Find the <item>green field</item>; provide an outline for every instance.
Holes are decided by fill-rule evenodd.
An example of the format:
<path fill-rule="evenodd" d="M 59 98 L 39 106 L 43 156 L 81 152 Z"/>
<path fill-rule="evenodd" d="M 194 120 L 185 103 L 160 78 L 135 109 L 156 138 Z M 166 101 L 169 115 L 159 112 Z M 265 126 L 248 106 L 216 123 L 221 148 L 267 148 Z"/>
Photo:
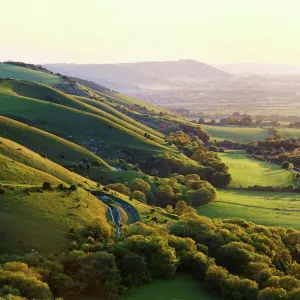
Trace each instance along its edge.
<path fill-rule="evenodd" d="M 297 229 L 300 229 L 300 225 L 299 221 L 300 215 L 300 194 L 296 193 L 283 193 L 271 192 L 251 191 L 232 189 L 226 190 L 218 190 L 218 195 L 217 200 L 207 205 L 201 207 L 197 209 L 198 214 L 213 218 L 241 218 L 263 225 L 273 226 L 290 227 Z"/>
<path fill-rule="evenodd" d="M 231 152 L 226 152 L 219 155 L 222 160 L 225 164 L 229 166 L 229 172 L 232 176 L 233 180 L 230 186 L 233 187 L 246 187 L 255 185 L 268 186 L 281 186 L 296 185 L 295 174 L 292 172 L 284 169 L 280 166 L 272 163 L 260 161 L 250 157 L 245 153 L 238 152 L 233 151 Z"/>
<path fill-rule="evenodd" d="M 93 224 L 98 217 L 106 224 L 105 214 L 107 209 L 98 199 L 82 189 L 72 192 L 59 190 L 39 192 L 40 189 L 31 188 L 32 192 L 28 193 L 24 193 L 24 187 L 14 187 L 14 190 L 4 195 L 0 195 L 0 236 L 1 238 L 0 251 L 17 253 L 28 252 L 32 249 L 36 249 L 42 252 L 52 253 L 56 253 L 67 250 L 71 243 L 67 233 L 71 227 L 80 228 Z"/>
<path fill-rule="evenodd" d="M 40 71 L 34 70 L 20 66 L 17 66 L 12 64 L 8 64 L 2 63 L 4 64 L 0 64 L 0 78 L 13 78 L 30 81 L 33 81 L 45 84 L 52 86 L 54 85 L 63 83 L 63 80 L 59 77 L 55 75 Z"/>
<path fill-rule="evenodd" d="M 182 274 L 177 274 L 174 278 L 166 280 L 160 280 L 144 286 L 132 289 L 128 289 L 125 294 L 122 298 L 122 300 L 209 300 L 218 299 L 202 290 L 201 283 L 195 280 L 189 276 Z"/>
<path fill-rule="evenodd" d="M 300 129 L 296 128 L 281 128 L 277 129 L 283 134 L 283 137 L 288 138 L 299 138 L 300 136 Z"/>
<path fill-rule="evenodd" d="M 203 125 L 207 132 L 211 135 L 213 139 L 220 140 L 229 140 L 234 142 L 247 143 L 248 143 L 255 140 L 259 141 L 263 140 L 269 136 L 269 132 L 268 129 L 264 128 L 252 128 L 246 127 L 224 126 L 217 126 Z"/>

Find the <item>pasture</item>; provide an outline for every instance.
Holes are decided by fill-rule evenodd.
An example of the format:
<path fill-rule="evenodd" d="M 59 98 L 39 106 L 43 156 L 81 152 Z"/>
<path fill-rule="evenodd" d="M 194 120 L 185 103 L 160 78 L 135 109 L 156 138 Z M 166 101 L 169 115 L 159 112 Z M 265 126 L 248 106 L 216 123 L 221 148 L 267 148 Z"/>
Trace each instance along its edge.
<path fill-rule="evenodd" d="M 257 160 L 248 156 L 246 153 L 242 153 L 237 151 L 232 151 L 219 154 L 220 158 L 225 164 L 229 166 L 229 172 L 232 176 L 233 180 L 229 186 L 237 188 L 241 186 L 246 187 L 255 185 L 268 186 L 280 186 L 296 185 L 295 174 L 292 172 L 282 168 L 281 166 L 276 164 Z"/>
<path fill-rule="evenodd" d="M 206 130 L 212 137 L 212 139 L 221 140 L 229 140 L 234 142 L 245 143 L 249 143 L 254 140 L 259 141 L 263 140 L 269 136 L 269 130 L 265 128 L 240 127 L 234 126 L 219 126 L 203 125 L 203 126 Z"/>
<path fill-rule="evenodd" d="M 300 229 L 299 216 L 300 218 L 300 194 L 296 193 L 284 193 L 272 192 L 250 191 L 239 189 L 219 189 L 217 200 L 210 203 L 197 209 L 198 214 L 212 218 L 242 218 L 255 223 L 268 226 L 279 226 L 287 228 L 291 228 Z"/>
<path fill-rule="evenodd" d="M 159 280 L 149 284 L 139 287 L 132 289 L 128 289 L 125 294 L 122 298 L 122 300 L 154 300 L 195 300 L 213 300 L 217 299 L 203 290 L 201 286 L 201 282 L 199 282 L 187 275 L 181 274 L 177 274 L 173 278 L 166 280 Z"/>

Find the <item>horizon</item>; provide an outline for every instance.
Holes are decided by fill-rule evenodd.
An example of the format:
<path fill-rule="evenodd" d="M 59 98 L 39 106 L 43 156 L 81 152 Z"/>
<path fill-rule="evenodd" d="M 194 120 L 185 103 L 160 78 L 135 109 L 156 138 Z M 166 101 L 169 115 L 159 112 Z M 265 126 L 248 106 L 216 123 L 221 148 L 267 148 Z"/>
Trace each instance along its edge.
<path fill-rule="evenodd" d="M 29 0 L 25 3 L 19 0 L 13 0 L 4 4 L 4 11 L 14 11 L 13 16 L 5 14 L 1 17 L 0 24 L 3 29 L 0 60 L 18 60 L 38 64 L 61 63 L 92 63 L 103 64 L 152 61 L 173 61 L 183 57 L 187 57 L 209 64 L 232 64 L 240 62 L 270 64 L 300 65 L 300 45 L 295 38 L 299 35 L 300 21 L 297 13 L 300 9 L 300 3 L 295 0 L 277 3 L 267 0 L 262 3 L 257 0 L 236 2 L 232 4 L 218 0 L 210 1 L 205 0 L 201 1 L 191 0 L 174 2 L 169 0 L 162 1 L 156 0 L 141 3 L 137 0 L 124 1 L 116 0 L 110 2 L 90 0 L 61 1 L 57 0 L 49 1 Z"/>

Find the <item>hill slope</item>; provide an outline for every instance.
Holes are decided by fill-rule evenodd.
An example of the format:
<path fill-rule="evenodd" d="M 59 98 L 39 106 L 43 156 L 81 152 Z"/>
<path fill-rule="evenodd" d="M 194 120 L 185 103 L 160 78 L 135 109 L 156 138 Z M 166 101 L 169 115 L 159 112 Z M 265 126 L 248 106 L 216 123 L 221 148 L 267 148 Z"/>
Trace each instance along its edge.
<path fill-rule="evenodd" d="M 128 128 L 128 125 L 125 127 L 118 124 L 111 118 L 104 117 L 100 110 L 94 107 L 81 102 L 70 96 L 58 92 L 60 96 L 58 100 L 62 105 L 46 101 L 44 101 L 17 94 L 18 93 L 37 97 L 39 95 L 44 99 L 47 97 L 46 91 L 57 92 L 50 88 L 31 83 L 26 83 L 13 80 L 4 80 L 0 85 L 1 104 L 0 109 L 1 114 L 8 117 L 19 120 L 25 123 L 39 128 L 57 135 L 64 138 L 68 138 L 80 145 L 88 146 L 99 155 L 105 157 L 111 157 L 120 152 L 120 146 L 126 144 L 130 147 L 135 148 L 140 148 L 151 151 L 160 151 L 163 149 L 169 149 L 163 143 L 167 144 L 159 138 L 154 141 L 143 136 L 144 131 L 138 133 Z M 84 109 L 95 112 L 93 113 L 83 112 Z M 69 105 L 77 108 L 69 107 Z M 37 87 L 36 91 L 33 90 Z"/>
<path fill-rule="evenodd" d="M 144 73 L 150 75 L 166 78 L 169 80 L 177 80 L 177 79 L 189 82 L 190 81 L 196 81 L 218 79 L 228 78 L 231 76 L 229 74 L 216 68 L 212 66 L 198 61 L 192 60 L 186 59 L 188 60 L 170 61 L 166 61 L 156 62 L 158 61 L 148 62 L 126 63 L 120 65 L 130 69 Z"/>
<path fill-rule="evenodd" d="M 12 160 L 14 160 L 22 164 L 35 169 L 49 174 L 69 184 L 80 184 L 87 188 L 92 188 L 96 186 L 94 182 L 79 175 L 70 171 L 55 163 L 50 160 L 45 158 L 21 145 L 4 138 L 0 138 L 0 154 Z"/>
<path fill-rule="evenodd" d="M 29 191 L 23 187 L 14 187 L 13 190 L 9 188 L 6 194 L 0 194 L 0 235 L 1 239 L 0 250 L 2 252 L 11 253 L 30 252 L 34 249 L 41 252 L 56 253 L 67 250 L 71 246 L 71 241 L 68 236 L 68 230 L 72 227 L 78 229 L 96 224 L 109 227 L 105 217 L 106 210 L 106 206 L 93 196 L 82 189 L 73 192 L 58 190 L 39 192 L 40 190 L 33 187 Z"/>
<path fill-rule="evenodd" d="M 50 159 L 59 163 L 59 164 L 76 163 L 85 159 L 91 162 L 97 162 L 98 165 L 105 168 L 111 169 L 111 167 L 103 160 L 98 156 L 82 147 L 76 144 L 44 131 L 14 120 L 1 116 L 0 117 L 0 136 L 7 138 L 17 143 L 21 144 L 37 153 L 43 153 Z"/>
<path fill-rule="evenodd" d="M 135 90 L 158 90 L 180 88 L 184 87 L 185 83 L 210 80 L 225 79 L 230 78 L 229 74 L 214 67 L 197 61 L 189 60 L 181 60 L 177 61 L 148 62 L 113 64 L 91 64 L 87 65 L 71 64 L 49 64 L 43 65 L 48 69 L 55 72 L 59 72 L 73 77 L 77 77 L 104 85 L 112 89 L 125 92 Z"/>

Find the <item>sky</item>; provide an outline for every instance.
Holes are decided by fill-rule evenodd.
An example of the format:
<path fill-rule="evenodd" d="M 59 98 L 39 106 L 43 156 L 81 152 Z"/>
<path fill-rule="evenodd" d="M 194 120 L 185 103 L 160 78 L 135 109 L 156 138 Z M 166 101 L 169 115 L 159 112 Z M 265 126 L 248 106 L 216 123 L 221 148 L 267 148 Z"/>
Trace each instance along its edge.
<path fill-rule="evenodd" d="M 246 62 L 286 64 L 300 64 L 300 0 L 104 0 L 0 0 L 1 7 L 0 28 L 0 61 L 11 60 L 24 61 L 30 63 L 53 63 L 58 62 L 81 63 L 107 63 L 166 60 L 193 59 L 208 63 L 223 63 Z"/>

